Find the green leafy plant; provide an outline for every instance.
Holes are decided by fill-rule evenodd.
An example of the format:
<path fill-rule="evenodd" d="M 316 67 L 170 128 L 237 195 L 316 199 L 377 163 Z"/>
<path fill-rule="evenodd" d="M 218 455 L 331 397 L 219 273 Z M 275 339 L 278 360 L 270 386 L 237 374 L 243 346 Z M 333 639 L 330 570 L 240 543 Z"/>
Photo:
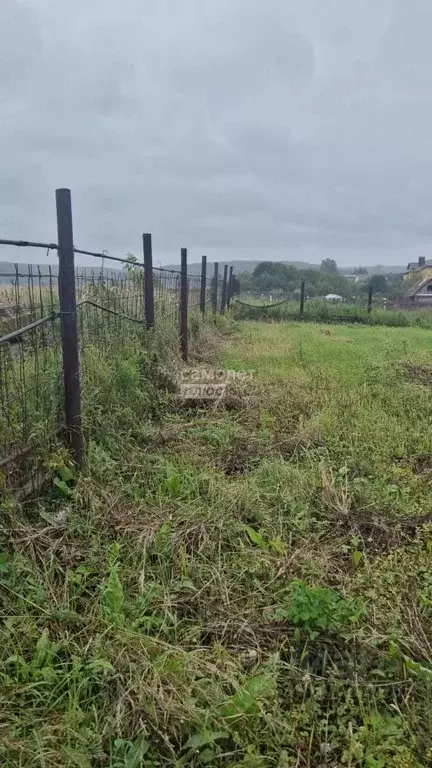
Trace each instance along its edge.
<path fill-rule="evenodd" d="M 262 699 L 273 697 L 276 689 L 275 676 L 271 673 L 267 672 L 262 674 L 251 677 L 242 685 L 223 707 L 222 713 L 225 718 L 232 718 L 240 715 L 258 713 L 259 711 L 259 704 Z"/>
<path fill-rule="evenodd" d="M 72 490 L 70 486 L 71 483 L 74 479 L 74 471 L 70 467 L 63 463 L 59 463 L 55 468 L 56 470 L 56 474 L 54 477 L 53 482 L 56 488 L 64 495 L 69 497 L 72 496 Z"/>
<path fill-rule="evenodd" d="M 250 540 L 258 547 L 263 550 L 270 550 L 275 552 L 280 555 L 285 555 L 285 546 L 281 539 L 278 537 L 274 539 L 269 539 L 260 532 L 247 525 L 243 525 L 243 529 L 247 534 Z"/>
<path fill-rule="evenodd" d="M 421 768 L 420 764 L 413 756 L 413 739 L 406 730 L 400 717 L 375 713 L 366 717 L 364 723 L 352 737 L 350 744 L 344 755 L 344 762 L 351 766 L 354 758 L 357 765 L 363 765 L 368 768 Z"/>
<path fill-rule="evenodd" d="M 50 641 L 47 629 L 44 629 L 37 642 L 32 656 L 29 660 L 20 654 L 14 654 L 5 661 L 12 678 L 21 683 L 33 682 L 41 680 L 46 682 L 53 681 L 57 674 L 54 664 L 54 658 L 58 649 L 58 645 Z"/>
<path fill-rule="evenodd" d="M 309 637 L 313 639 L 323 632 L 337 632 L 348 627 L 359 620 L 364 612 L 365 608 L 363 601 L 353 598 L 345 598 L 337 591 L 327 587 L 311 587 L 302 581 L 294 581 L 291 587 L 291 592 L 288 604 L 278 609 L 273 616 L 279 619 L 287 619 L 298 628 L 306 631 Z"/>
<path fill-rule="evenodd" d="M 148 752 L 150 747 L 149 742 L 144 734 L 139 734 L 135 739 L 131 740 L 119 738 L 114 740 L 110 760 L 108 764 L 108 768 L 142 768 L 144 759 Z"/>

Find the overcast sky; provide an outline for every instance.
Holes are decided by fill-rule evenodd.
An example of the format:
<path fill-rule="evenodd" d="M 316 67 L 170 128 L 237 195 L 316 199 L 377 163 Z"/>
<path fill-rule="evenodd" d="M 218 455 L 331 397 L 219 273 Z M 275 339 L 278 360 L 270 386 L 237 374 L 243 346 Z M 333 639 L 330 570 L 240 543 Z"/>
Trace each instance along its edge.
<path fill-rule="evenodd" d="M 178 262 L 180 246 L 187 246 L 191 262 L 205 252 L 211 261 L 241 258 L 318 261 L 330 255 L 341 265 L 406 263 L 421 254 L 432 257 L 432 0 L 90 0 L 2 0 L 0 91 L 0 237 L 56 240 L 54 189 L 62 185 L 72 188 L 76 246 L 121 255 L 129 251 L 140 253 L 142 231 L 153 232 L 155 262 Z M 0 259 L 29 260 L 29 251 L 0 249 Z"/>

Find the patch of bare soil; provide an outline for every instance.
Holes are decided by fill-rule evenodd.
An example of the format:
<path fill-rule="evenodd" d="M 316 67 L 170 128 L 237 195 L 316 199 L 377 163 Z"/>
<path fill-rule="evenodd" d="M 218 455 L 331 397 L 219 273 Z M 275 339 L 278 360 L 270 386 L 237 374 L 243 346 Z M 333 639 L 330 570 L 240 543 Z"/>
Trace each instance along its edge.
<path fill-rule="evenodd" d="M 222 464 L 225 474 L 229 476 L 236 476 L 245 474 L 248 470 L 257 465 L 261 457 L 263 447 L 261 441 L 243 438 L 237 440 L 231 445 L 227 454 L 222 459 Z"/>
<path fill-rule="evenodd" d="M 418 384 L 425 386 L 432 387 L 432 365 L 420 364 L 406 364 L 405 367 L 405 374 L 408 379 Z"/>
<path fill-rule="evenodd" d="M 419 475 L 429 475 L 432 471 L 432 454 L 427 453 L 423 453 L 414 456 L 412 460 L 414 472 Z"/>
<path fill-rule="evenodd" d="M 360 512 L 350 512 L 345 519 L 339 519 L 339 527 L 349 529 L 350 533 L 358 535 L 361 539 L 363 548 L 371 554 L 385 554 L 407 543 L 415 538 L 419 529 L 426 525 L 432 523 L 432 514 L 428 514 L 417 517 L 392 518 Z"/>

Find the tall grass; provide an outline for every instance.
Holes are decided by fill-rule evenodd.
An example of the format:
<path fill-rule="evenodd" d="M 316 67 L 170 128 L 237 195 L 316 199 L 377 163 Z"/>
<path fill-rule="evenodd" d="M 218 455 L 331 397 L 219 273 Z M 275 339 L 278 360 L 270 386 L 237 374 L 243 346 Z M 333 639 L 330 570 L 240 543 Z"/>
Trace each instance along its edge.
<path fill-rule="evenodd" d="M 333 303 L 315 299 L 306 301 L 303 318 L 300 316 L 299 303 L 294 301 L 290 301 L 273 308 L 267 305 L 263 308 L 259 306 L 246 306 L 238 302 L 234 302 L 233 307 L 234 316 L 239 319 L 290 321 L 349 323 L 368 325 L 377 325 L 393 327 L 416 327 L 432 329 L 432 312 L 429 308 L 409 310 L 394 310 L 390 308 L 377 308 L 368 313 L 366 307 L 344 303 Z"/>

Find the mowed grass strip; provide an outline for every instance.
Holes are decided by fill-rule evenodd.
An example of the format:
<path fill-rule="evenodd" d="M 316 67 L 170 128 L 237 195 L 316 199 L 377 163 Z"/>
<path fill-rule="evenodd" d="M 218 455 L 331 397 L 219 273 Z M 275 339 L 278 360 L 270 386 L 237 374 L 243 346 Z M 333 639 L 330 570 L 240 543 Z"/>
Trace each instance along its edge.
<path fill-rule="evenodd" d="M 244 322 L 224 341 L 221 352 L 226 368 L 256 371 L 246 397 L 234 408 L 171 409 L 164 394 L 151 418 L 134 391 L 143 385 L 134 355 L 120 368 L 123 397 L 113 420 L 99 418 L 86 472 L 74 481 L 64 469 L 64 456 L 51 459 L 63 481 L 51 493 L 18 511 L 3 503 L 1 538 L 0 595 L 3 622 L 0 651 L 0 756 L 2 765 L 130 768 L 134 766 L 347 766 L 417 768 L 431 763 L 432 598 L 431 401 L 428 373 L 432 358 L 429 332 L 420 330 Z"/>

